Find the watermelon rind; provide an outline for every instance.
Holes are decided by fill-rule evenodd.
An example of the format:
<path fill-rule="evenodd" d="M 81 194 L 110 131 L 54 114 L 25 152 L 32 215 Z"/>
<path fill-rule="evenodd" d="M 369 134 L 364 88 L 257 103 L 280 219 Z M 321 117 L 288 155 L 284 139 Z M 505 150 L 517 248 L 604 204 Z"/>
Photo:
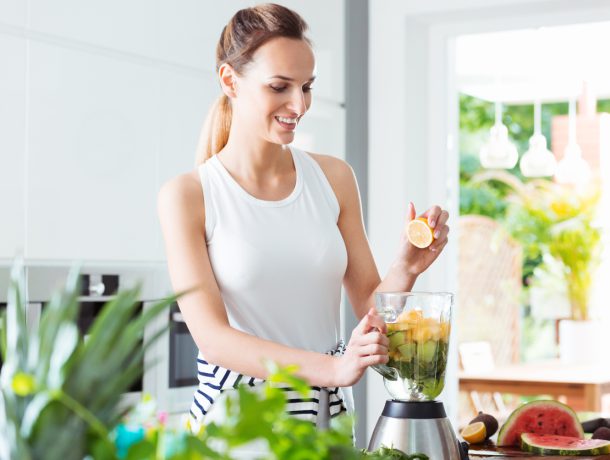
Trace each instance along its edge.
<path fill-rule="evenodd" d="M 550 435 L 538 435 L 530 433 L 523 433 L 521 436 L 521 449 L 538 455 L 581 456 L 589 456 L 610 454 L 610 441 L 597 439 L 584 439 L 573 437 Z"/>
<path fill-rule="evenodd" d="M 497 445 L 502 446 L 521 446 L 521 433 L 531 433 L 538 434 L 570 436 L 580 438 L 584 438 L 584 432 L 582 426 L 573 410 L 568 406 L 557 401 L 551 400 L 537 400 L 522 405 L 513 411 L 501 428 L 498 434 Z"/>

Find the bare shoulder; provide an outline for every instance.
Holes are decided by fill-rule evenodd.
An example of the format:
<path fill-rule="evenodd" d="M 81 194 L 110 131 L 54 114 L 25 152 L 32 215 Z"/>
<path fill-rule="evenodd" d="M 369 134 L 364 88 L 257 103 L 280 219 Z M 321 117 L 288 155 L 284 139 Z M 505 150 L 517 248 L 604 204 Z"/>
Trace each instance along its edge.
<path fill-rule="evenodd" d="M 202 187 L 197 170 L 192 171 L 175 177 L 165 183 L 161 188 L 158 195 L 158 210 L 160 215 L 173 214 L 182 210 L 186 211 L 193 216 L 197 216 L 203 218 L 204 208 L 203 194 Z"/>
<path fill-rule="evenodd" d="M 354 193 L 356 182 L 354 172 L 352 168 L 348 163 L 341 159 L 333 156 L 313 153 L 308 153 L 319 165 L 327 178 L 337 197 L 340 204 L 344 203 Z"/>
<path fill-rule="evenodd" d="M 313 153 L 308 153 L 320 166 L 326 175 L 339 180 L 344 179 L 347 177 L 353 176 L 353 171 L 351 167 L 348 163 L 341 159 L 333 156 Z"/>

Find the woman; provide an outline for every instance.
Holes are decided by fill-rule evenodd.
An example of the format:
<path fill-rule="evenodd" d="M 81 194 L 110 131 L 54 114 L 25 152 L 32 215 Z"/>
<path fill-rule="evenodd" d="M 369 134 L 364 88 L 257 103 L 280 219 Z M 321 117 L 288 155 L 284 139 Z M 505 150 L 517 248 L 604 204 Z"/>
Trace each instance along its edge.
<path fill-rule="evenodd" d="M 396 259 L 386 277 L 381 281 L 368 244 L 362 220 L 359 195 L 353 171 L 342 159 L 305 152 L 288 146 L 293 140 L 298 124 L 311 105 L 315 60 L 310 42 L 305 35 L 307 25 L 298 14 L 280 5 L 266 4 L 238 11 L 223 30 L 217 48 L 216 69 L 223 94 L 211 110 L 202 135 L 201 150 L 196 170 L 165 183 L 159 195 L 159 210 L 171 279 L 176 292 L 199 286 L 180 300 L 180 307 L 199 350 L 198 366 L 200 383 L 190 413 L 195 427 L 203 421 L 220 392 L 243 382 L 255 386 L 267 376 L 264 360 L 298 365 L 300 375 L 312 385 L 311 399 L 299 400 L 299 395 L 289 394 L 289 413 L 321 424 L 345 410 L 344 396 L 336 389 L 351 386 L 359 380 L 368 366 L 387 362 L 388 343 L 384 321 L 374 311 L 375 291 L 409 291 L 419 275 L 434 261 L 447 243 L 447 212 L 435 206 L 423 214 L 435 231 L 436 240 L 428 249 L 416 249 L 402 234 Z M 339 309 L 342 283 L 360 321 L 346 346 L 339 341 Z M 407 221 L 416 217 L 411 203 Z"/>

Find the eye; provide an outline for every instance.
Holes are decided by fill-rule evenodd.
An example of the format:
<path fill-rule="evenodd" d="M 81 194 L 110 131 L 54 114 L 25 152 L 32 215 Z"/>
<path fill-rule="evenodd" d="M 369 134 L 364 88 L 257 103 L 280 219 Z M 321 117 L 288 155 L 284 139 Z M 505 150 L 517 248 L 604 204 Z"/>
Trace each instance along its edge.
<path fill-rule="evenodd" d="M 277 93 L 283 92 L 286 88 L 286 86 L 279 86 L 269 85 L 271 89 L 275 92 L 279 92 Z"/>
<path fill-rule="evenodd" d="M 313 89 L 313 87 L 311 86 L 304 86 L 303 88 L 303 92 L 311 92 Z"/>

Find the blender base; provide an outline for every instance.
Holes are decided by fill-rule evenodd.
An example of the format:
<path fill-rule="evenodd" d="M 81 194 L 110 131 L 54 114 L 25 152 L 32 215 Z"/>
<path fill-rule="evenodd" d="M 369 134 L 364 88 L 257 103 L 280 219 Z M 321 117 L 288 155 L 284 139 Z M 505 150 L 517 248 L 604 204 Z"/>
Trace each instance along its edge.
<path fill-rule="evenodd" d="M 435 460 L 460 460 L 468 457 L 458 440 L 448 419 L 441 401 L 411 401 L 387 400 L 382 413 L 375 427 L 368 448 L 370 452 L 383 446 L 395 448 L 400 450 L 407 454 L 422 453 Z"/>

